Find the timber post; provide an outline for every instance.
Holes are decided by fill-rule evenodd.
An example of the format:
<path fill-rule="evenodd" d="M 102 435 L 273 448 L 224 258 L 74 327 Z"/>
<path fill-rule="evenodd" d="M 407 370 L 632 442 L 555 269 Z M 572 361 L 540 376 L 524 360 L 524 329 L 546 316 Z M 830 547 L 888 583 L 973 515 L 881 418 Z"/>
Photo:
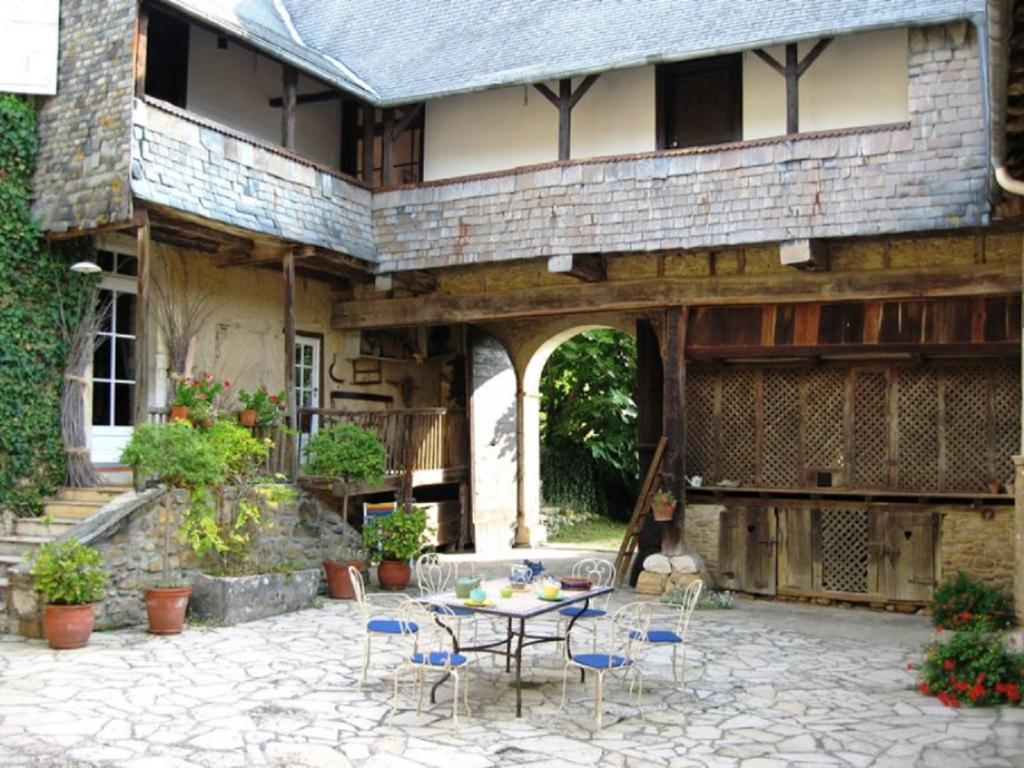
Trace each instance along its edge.
<path fill-rule="evenodd" d="M 1013 457 L 1014 469 L 1014 565 L 1013 590 L 1016 616 L 1019 624 L 1024 624 L 1024 456 L 1017 455 Z"/>
<path fill-rule="evenodd" d="M 383 112 L 382 147 L 382 185 L 388 185 L 392 183 L 393 178 L 395 117 L 395 112 L 394 108 L 385 108 Z"/>
<path fill-rule="evenodd" d="M 363 127 L 362 150 L 362 180 L 372 186 L 374 180 L 373 175 L 376 112 L 374 106 L 364 102 L 362 110 Z"/>
<path fill-rule="evenodd" d="M 572 82 L 570 78 L 559 79 L 559 94 L 557 95 L 543 83 L 538 83 L 533 86 L 559 110 L 559 160 L 568 160 L 571 156 L 571 117 L 572 111 L 580 100 L 586 93 L 597 79 L 599 75 L 593 74 L 587 76 L 575 91 L 572 90 Z"/>
<path fill-rule="evenodd" d="M 784 66 L 772 56 L 762 49 L 756 49 L 752 52 L 785 79 L 786 83 L 786 100 L 787 134 L 795 134 L 799 132 L 799 81 L 805 73 L 832 41 L 832 37 L 819 40 L 803 60 L 799 59 L 797 43 L 790 43 L 786 45 L 786 62 Z"/>
<path fill-rule="evenodd" d="M 149 338 L 150 334 L 148 320 L 151 277 L 151 227 L 147 210 L 138 211 L 141 221 L 136 231 L 137 239 L 137 289 L 135 323 L 135 390 L 133 422 L 136 426 L 148 422 L 149 390 Z"/>
<path fill-rule="evenodd" d="M 283 82 L 282 136 L 282 146 L 286 149 L 295 150 L 295 113 L 297 101 L 297 93 L 298 71 L 293 67 L 285 65 L 282 72 Z"/>
<path fill-rule="evenodd" d="M 679 501 L 677 514 L 670 526 L 676 530 L 666 530 L 662 543 L 677 550 L 684 541 L 685 505 L 685 457 L 686 445 L 685 422 L 686 369 L 685 354 L 688 308 L 684 306 L 676 306 L 665 311 L 663 377 L 663 433 L 668 440 L 662 475 L 662 488 L 672 492 Z"/>
<path fill-rule="evenodd" d="M 283 265 L 284 291 L 284 319 L 285 353 L 284 379 L 287 405 L 286 418 L 289 429 L 294 430 L 298 429 L 295 378 L 296 327 L 295 322 L 295 251 L 290 249 L 284 254 Z M 285 457 L 283 463 L 289 475 L 294 474 L 298 464 L 298 459 L 295 453 L 295 436 L 290 432 L 285 439 Z"/>

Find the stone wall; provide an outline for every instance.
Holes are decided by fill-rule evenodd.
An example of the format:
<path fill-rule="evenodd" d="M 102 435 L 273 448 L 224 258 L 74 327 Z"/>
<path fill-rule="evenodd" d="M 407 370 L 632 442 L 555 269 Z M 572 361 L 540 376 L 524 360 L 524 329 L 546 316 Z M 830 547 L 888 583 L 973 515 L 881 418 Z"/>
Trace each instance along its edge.
<path fill-rule="evenodd" d="M 708 571 L 717 576 L 719 561 L 719 528 L 720 514 L 725 508 L 719 505 L 693 504 L 686 506 L 685 514 L 684 542 L 686 551 L 700 555 Z"/>
<path fill-rule="evenodd" d="M 942 515 L 939 560 L 940 581 L 951 577 L 961 569 L 974 579 L 1009 593 L 1013 591 L 1015 561 L 1013 507 L 996 507 L 988 508 L 992 516 L 988 518 L 979 510 L 968 509 L 948 512 Z"/>
<path fill-rule="evenodd" d="M 131 148 L 131 191 L 142 199 L 249 230 L 298 242 L 325 247 L 367 260 L 375 259 L 370 212 L 371 191 L 337 174 L 289 152 L 265 144 L 161 102 L 137 98 L 134 109 Z"/>
<path fill-rule="evenodd" d="M 106 628 L 145 624 L 147 620 L 143 598 L 145 589 L 156 585 L 162 574 L 166 514 L 161 489 L 153 489 L 141 495 L 133 494 L 109 506 L 67 533 L 99 549 L 110 575 L 106 595 L 96 606 L 97 627 Z M 288 561 L 297 566 L 306 563 L 318 567 L 323 556 L 336 556 L 345 543 L 358 544 L 361 537 L 337 513 L 308 494 L 300 494 L 297 499 L 265 511 L 270 524 L 257 535 L 252 551 L 254 560 L 260 564 Z M 37 636 L 39 607 L 27 570 L 23 568 L 12 579 L 12 605 L 19 630 L 24 634 Z M 187 504 L 187 494 L 176 490 L 173 494 L 172 530 L 168 548 L 170 569 L 188 574 L 200 572 L 199 563 L 193 552 L 176 537 L 176 527 Z"/>
<path fill-rule="evenodd" d="M 134 46 L 137 0 L 63 0 L 60 4 L 58 87 L 56 96 L 40 98 L 38 113 L 39 156 L 34 185 L 37 194 L 32 213 L 45 230 L 58 231 L 79 228 L 84 229 L 128 220 L 132 214 L 128 186 L 131 107 L 134 85 Z"/>
<path fill-rule="evenodd" d="M 988 148 L 982 104 L 982 85 L 978 41 L 966 23 L 910 31 L 909 68 L 909 124 L 856 131 L 815 134 L 655 155 L 553 164 L 514 171 L 378 192 L 372 202 L 378 254 L 383 270 L 417 269 L 532 258 L 570 252 L 621 252 L 699 248 L 803 238 L 841 237 L 943 229 L 984 224 L 987 220 Z"/>

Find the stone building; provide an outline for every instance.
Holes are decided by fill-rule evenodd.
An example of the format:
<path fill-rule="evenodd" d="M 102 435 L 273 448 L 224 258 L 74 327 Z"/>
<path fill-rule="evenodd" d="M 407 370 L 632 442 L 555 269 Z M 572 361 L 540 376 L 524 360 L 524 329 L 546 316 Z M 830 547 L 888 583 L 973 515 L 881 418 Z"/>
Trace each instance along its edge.
<path fill-rule="evenodd" d="M 206 298 L 211 313 L 194 346 L 194 365 L 245 386 L 289 389 L 292 421 L 304 434 L 339 418 L 374 423 L 386 434 L 394 471 L 412 470 L 413 494 L 456 516 L 451 538 L 484 550 L 541 540 L 537 389 L 544 363 L 558 344 L 585 329 L 612 326 L 638 336 L 640 451 L 647 459 L 661 434 L 668 439 L 661 481 L 686 500 L 676 525 L 722 585 L 750 592 L 920 604 L 942 577 L 960 568 L 1024 598 L 1020 492 L 1011 457 L 1021 451 L 1021 230 L 1017 198 L 996 184 L 1014 174 L 1017 111 L 1007 100 L 1014 4 L 968 0 L 783 2 L 779 0 L 490 3 L 255 0 L 242 4 L 188 0 L 63 0 L 57 95 L 39 100 L 41 150 L 34 211 L 51 238 L 93 236 L 125 324 L 110 332 L 110 360 L 134 359 L 131 371 L 98 359 L 93 371 L 92 446 L 96 462 L 114 465 L 133 424 L 166 406 L 169 363 L 158 304 Z"/>

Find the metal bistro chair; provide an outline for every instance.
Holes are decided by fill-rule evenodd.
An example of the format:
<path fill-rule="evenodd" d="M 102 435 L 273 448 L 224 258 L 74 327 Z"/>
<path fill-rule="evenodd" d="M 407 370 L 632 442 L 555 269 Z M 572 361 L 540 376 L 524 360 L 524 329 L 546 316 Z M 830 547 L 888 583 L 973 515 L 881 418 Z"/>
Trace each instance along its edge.
<path fill-rule="evenodd" d="M 604 678 L 606 673 L 619 674 L 631 677 L 630 694 L 635 684 L 637 688 L 637 703 L 642 718 L 643 677 L 640 663 L 647 644 L 645 639 L 648 633 L 653 607 L 649 602 L 635 602 L 618 609 L 612 616 L 605 652 L 575 654 L 569 659 L 567 653 L 563 671 L 563 684 L 561 708 L 565 707 L 568 673 L 570 666 L 595 673 L 595 714 L 597 730 L 602 728 Z"/>
<path fill-rule="evenodd" d="M 394 696 L 389 721 L 398 709 L 399 681 L 403 672 L 411 672 L 417 687 L 417 716 L 422 712 L 426 672 L 433 672 L 450 675 L 454 682 L 452 712 L 454 732 L 458 733 L 458 717 L 460 684 L 467 717 L 471 715 L 468 699 L 468 656 L 455 652 L 455 640 L 447 625 L 455 618 L 449 605 L 418 601 L 409 601 L 401 608 L 400 621 L 407 625 L 418 626 L 419 630 L 412 645 L 411 652 L 404 655 L 401 664 L 395 669 L 394 684 Z"/>
<path fill-rule="evenodd" d="M 649 628 L 646 637 L 647 642 L 656 647 L 672 644 L 672 660 L 673 680 L 678 684 L 684 682 L 685 678 L 686 654 L 687 650 L 686 635 L 691 616 L 699 600 L 703 587 L 703 582 L 699 579 L 686 587 L 678 609 L 679 613 L 674 629 L 665 629 Z M 677 675 L 677 652 L 680 646 L 683 648 L 681 669 Z"/>
<path fill-rule="evenodd" d="M 393 618 L 371 616 L 372 601 L 366 593 L 361 573 L 351 565 L 348 570 L 358 606 L 363 618 L 365 635 L 364 640 L 360 685 L 365 684 L 372 647 L 372 637 L 376 635 L 386 637 L 412 637 L 415 644 L 420 625 Z M 377 600 L 392 602 L 391 610 L 400 609 L 409 601 L 406 596 L 388 595 L 375 596 Z"/>
<path fill-rule="evenodd" d="M 593 650 L 597 651 L 597 620 L 606 617 L 610 592 L 590 601 L 590 605 L 585 608 L 580 605 L 572 605 L 560 609 L 557 634 L 564 634 L 563 628 L 576 616 L 574 627 L 580 627 L 583 620 L 593 620 L 589 627 L 593 635 Z M 595 587 L 614 586 L 616 573 L 614 565 L 607 560 L 596 558 L 588 558 L 575 562 L 571 570 L 571 576 L 589 578 Z"/>
<path fill-rule="evenodd" d="M 431 598 L 446 592 L 453 588 L 455 579 L 457 575 L 457 568 L 451 563 L 441 561 L 436 553 L 427 553 L 416 559 L 414 570 L 416 581 L 421 597 Z M 472 610 L 461 606 L 447 605 L 447 613 L 454 618 L 454 630 L 457 636 L 461 638 L 461 624 L 463 618 L 473 620 L 476 615 Z M 473 637 L 475 643 L 477 636 L 477 625 L 474 620 L 473 627 Z"/>

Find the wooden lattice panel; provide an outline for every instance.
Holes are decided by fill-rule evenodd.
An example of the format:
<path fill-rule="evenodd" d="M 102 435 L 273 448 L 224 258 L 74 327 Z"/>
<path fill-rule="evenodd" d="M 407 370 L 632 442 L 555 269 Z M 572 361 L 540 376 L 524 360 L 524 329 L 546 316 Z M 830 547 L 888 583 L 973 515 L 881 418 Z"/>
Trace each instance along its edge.
<path fill-rule="evenodd" d="M 888 380 L 884 372 L 861 371 L 856 373 L 854 386 L 853 423 L 853 482 L 856 487 L 867 488 L 879 488 L 888 486 L 888 470 L 889 420 L 887 404 Z"/>
<path fill-rule="evenodd" d="M 840 468 L 843 463 L 843 420 L 845 393 L 845 370 L 828 367 L 809 370 L 806 375 L 806 410 L 803 416 L 805 440 L 805 465 L 810 469 Z"/>
<path fill-rule="evenodd" d="M 799 371 L 766 368 L 763 372 L 763 384 L 764 432 L 763 436 L 762 483 L 770 487 L 792 487 L 801 485 L 800 440 Z"/>
<path fill-rule="evenodd" d="M 998 362 L 987 367 L 993 388 L 993 400 L 992 415 L 994 419 L 994 454 L 996 475 L 995 480 L 1002 483 L 1008 482 L 1013 478 L 1014 472 L 1011 456 L 1020 452 L 1020 399 L 1021 395 L 1020 368 L 1016 363 Z"/>
<path fill-rule="evenodd" d="M 896 485 L 897 490 L 939 490 L 938 457 L 939 453 L 938 402 L 938 383 L 935 371 L 928 368 L 899 368 L 895 373 L 897 380 L 897 409 L 898 445 L 896 452 L 898 463 L 898 479 Z"/>
<path fill-rule="evenodd" d="M 723 374 L 721 386 L 721 411 L 719 427 L 721 450 L 718 463 L 718 479 L 734 481 L 747 486 L 754 484 L 756 479 L 756 452 L 758 444 L 756 390 L 759 373 L 751 369 L 739 369 Z"/>
<path fill-rule="evenodd" d="M 716 481 L 715 470 L 716 441 L 715 436 L 715 403 L 716 375 L 714 371 L 695 368 L 687 372 L 687 455 L 686 470 L 688 475 L 698 475 L 704 478 L 705 484 Z"/>
<path fill-rule="evenodd" d="M 869 528 L 868 511 L 864 509 L 832 509 L 821 510 L 821 546 L 822 588 L 827 592 L 866 593 L 868 589 L 868 542 Z"/>
<path fill-rule="evenodd" d="M 986 370 L 978 366 L 966 366 L 946 369 L 941 374 L 944 391 L 946 422 L 946 463 L 945 490 L 974 491 L 984 490 L 991 476 L 988 449 L 988 380 Z"/>

